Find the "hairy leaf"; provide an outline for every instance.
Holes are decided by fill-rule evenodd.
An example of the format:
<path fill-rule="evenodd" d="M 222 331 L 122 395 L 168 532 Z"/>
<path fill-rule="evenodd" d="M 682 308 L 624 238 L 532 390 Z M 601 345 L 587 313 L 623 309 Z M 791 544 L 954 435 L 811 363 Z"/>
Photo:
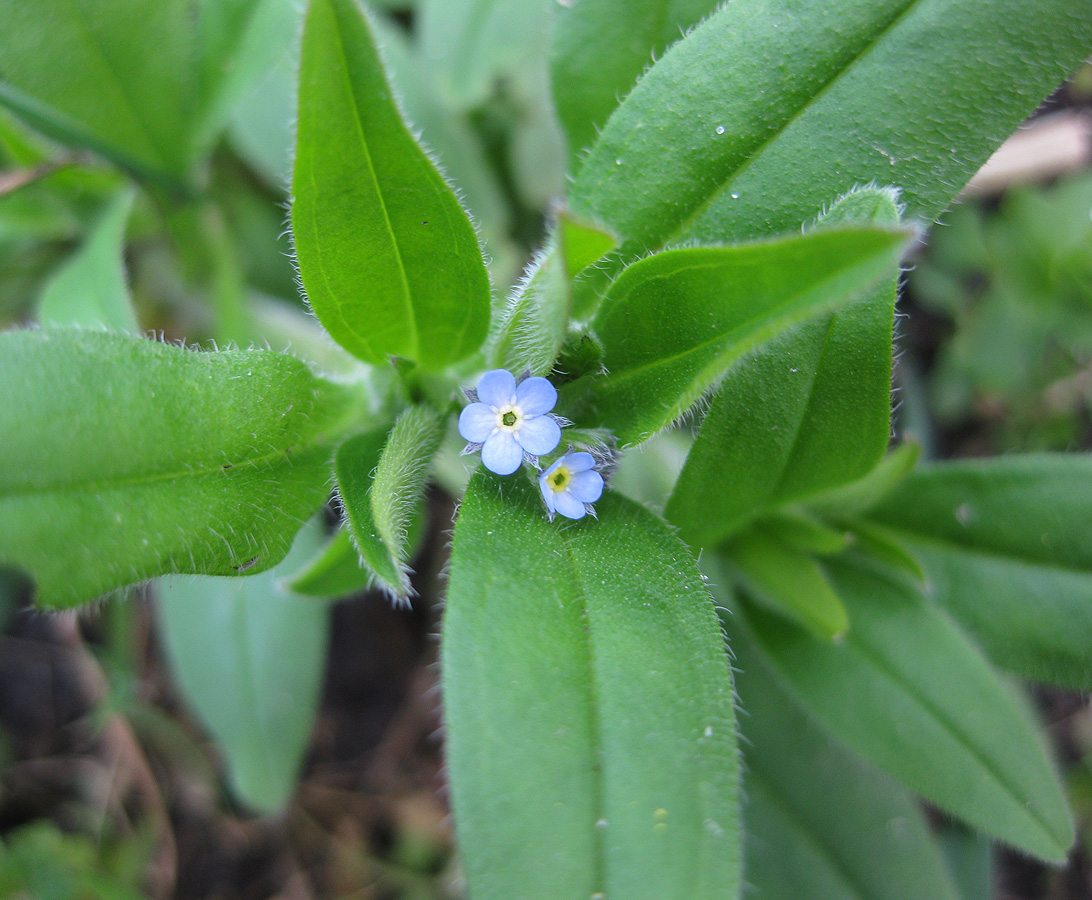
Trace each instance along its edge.
<path fill-rule="evenodd" d="M 582 379 L 569 390 L 579 398 L 581 389 L 594 396 L 594 424 L 612 428 L 622 445 L 639 443 L 689 409 L 734 360 L 814 316 L 831 311 L 860 296 L 895 266 L 907 234 L 897 230 L 859 228 L 816 232 L 812 234 L 744 245 L 668 251 L 633 264 L 612 285 L 592 325 L 603 345 L 606 375 Z"/>
<path fill-rule="evenodd" d="M 634 86 L 641 75 L 665 49 L 682 37 L 685 31 L 716 9 L 720 0 L 582 0 L 562 5 L 556 16 L 551 37 L 551 66 L 555 102 L 568 139 L 571 171 L 577 171 L 579 158 L 592 145 L 611 113 Z"/>
<path fill-rule="evenodd" d="M 300 525 L 326 498 L 334 443 L 346 429 L 356 406 L 346 390 L 314 376 L 299 359 L 266 351 L 201 352 L 107 332 L 36 330 L 0 334 L 0 435 L 0 563 L 25 569 L 37 582 L 37 603 L 50 608 L 73 606 L 116 588 L 170 572 L 227 575 L 266 570 L 282 559 Z"/>
<path fill-rule="evenodd" d="M 409 526 L 420 501 L 427 480 L 429 463 L 442 438 L 442 422 L 435 412 L 425 407 L 411 407 L 402 414 L 389 435 L 377 430 L 350 439 L 338 450 L 336 465 L 338 484 L 350 532 L 363 560 L 383 587 L 397 598 L 405 599 L 412 593 L 409 581 Z"/>
<path fill-rule="evenodd" d="M 1081 0 L 995 0 L 846 0 L 833 16 L 827 6 L 788 0 L 726 4 L 663 56 L 613 114 L 579 173 L 571 195 L 573 210 L 609 225 L 638 252 L 686 237 L 719 242 L 794 230 L 847 189 L 872 182 L 899 186 L 909 216 L 934 219 L 969 177 L 1066 74 L 1077 68 L 1092 45 L 1092 18 Z"/>
<path fill-rule="evenodd" d="M 309 740 L 324 674 L 328 626 L 328 604 L 290 593 L 282 580 L 316 551 L 322 538 L 320 530 L 311 524 L 300 531 L 287 557 L 275 568 L 249 578 L 170 576 L 157 581 L 159 633 L 164 641 L 173 672 L 186 699 L 211 732 L 226 764 L 228 778 L 236 795 L 246 804 L 267 815 L 281 811 L 290 799 Z"/>
<path fill-rule="evenodd" d="M 711 545 L 765 510 L 861 478 L 879 462 L 889 441 L 893 321 L 898 277 L 895 272 L 858 302 L 802 326 L 736 363 L 719 388 L 667 508 L 667 516 L 694 547 Z M 897 224 L 898 212 L 891 192 L 875 188 L 848 193 L 819 222 L 823 227 L 858 222 Z"/>
<path fill-rule="evenodd" d="M 367 18 L 355 0 L 311 0 L 304 25 L 293 193 L 292 224 L 301 277 L 314 312 L 341 346 L 365 361 L 383 365 L 392 355 L 407 358 L 427 368 L 440 368 L 477 350 L 487 334 L 490 302 L 489 281 L 473 227 L 454 194 L 410 134 L 391 95 Z"/>
<path fill-rule="evenodd" d="M 563 525 L 548 522 L 536 489 L 520 478 L 499 478 L 480 470 L 471 482 L 457 522 L 443 631 L 442 669 L 456 828 L 471 893 L 477 900 L 612 896 L 630 899 L 684 897 L 694 900 L 735 896 L 739 877 L 735 731 L 730 669 L 713 607 L 690 555 L 664 524 L 640 507 L 608 492 L 598 504 L 599 519 Z"/>
<path fill-rule="evenodd" d="M 861 564 L 827 563 L 835 588 L 845 604 L 852 625 L 841 644 L 820 641 L 784 619 L 748 602 L 738 610 L 768 662 L 799 702 L 851 747 L 957 817 L 1036 856 L 1062 862 L 1074 836 L 1069 811 L 1047 756 L 1043 740 L 1007 688 L 948 619 L 904 584 Z"/>
<path fill-rule="evenodd" d="M 825 734 L 786 694 L 738 629 L 730 633 L 736 656 L 736 683 L 740 706 L 744 772 L 745 870 L 754 900 L 799 900 L 805 898 L 839 900 L 957 900 L 958 896 L 920 809 L 906 791 Z"/>
<path fill-rule="evenodd" d="M 905 543 L 924 566 L 931 595 L 965 625 L 996 663 L 1032 679 L 1092 690 L 1092 537 L 1088 525 L 1092 499 L 1092 456 L 1076 455 L 1035 455 L 929 465 L 913 473 L 868 515 L 892 535 Z"/>

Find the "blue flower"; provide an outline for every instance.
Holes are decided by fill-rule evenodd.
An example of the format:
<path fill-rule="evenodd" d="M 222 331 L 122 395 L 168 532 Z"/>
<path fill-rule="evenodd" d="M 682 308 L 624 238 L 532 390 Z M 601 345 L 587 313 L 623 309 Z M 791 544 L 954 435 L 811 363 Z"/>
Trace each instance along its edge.
<path fill-rule="evenodd" d="M 595 458 L 588 452 L 567 453 L 555 462 L 539 476 L 539 485 L 551 519 L 555 512 L 572 519 L 580 519 L 588 513 L 594 514 L 591 504 L 600 499 L 604 486 L 603 476 L 595 469 Z"/>
<path fill-rule="evenodd" d="M 550 413 L 556 403 L 557 391 L 547 379 L 540 377 L 527 377 L 519 383 L 508 370 L 496 369 L 484 373 L 478 381 L 475 401 L 463 409 L 459 419 L 459 434 L 473 445 L 480 445 L 483 464 L 490 470 L 501 475 L 511 474 L 518 469 L 525 455 L 538 456 L 552 452 L 560 442 L 561 431 L 559 423 Z"/>

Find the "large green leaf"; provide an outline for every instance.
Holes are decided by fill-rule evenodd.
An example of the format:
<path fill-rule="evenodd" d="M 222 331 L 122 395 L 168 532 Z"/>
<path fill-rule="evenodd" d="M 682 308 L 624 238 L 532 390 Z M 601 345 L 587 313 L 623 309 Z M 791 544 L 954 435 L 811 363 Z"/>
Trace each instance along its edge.
<path fill-rule="evenodd" d="M 414 515 L 418 510 L 427 479 L 430 460 L 438 448 L 442 435 L 442 421 L 430 407 L 409 407 L 401 416 L 388 435 L 381 431 L 373 431 L 350 439 L 338 450 L 336 462 L 337 481 L 350 534 L 364 562 L 381 585 L 396 598 L 406 600 L 412 592 L 409 580 L 410 526 Z"/>
<path fill-rule="evenodd" d="M 31 5 L 14 0 L 1 0 L 0 11 L 0 100 L 36 127 L 65 142 L 87 146 L 128 167 L 144 173 L 158 172 L 185 181 L 221 126 L 231 106 L 276 56 L 267 56 L 271 41 L 288 39 L 293 6 L 289 0 L 167 0 L 150 5 L 142 0 L 45 0 Z"/>
<path fill-rule="evenodd" d="M 568 139 L 571 171 L 576 171 L 583 151 L 592 145 L 609 116 L 633 87 L 641 75 L 665 49 L 681 38 L 688 29 L 718 7 L 720 0 L 581 0 L 581 2 L 561 4 L 553 24 L 551 66 L 555 103 Z"/>
<path fill-rule="evenodd" d="M 365 361 L 381 364 L 396 355 L 434 369 L 460 359 L 479 348 L 488 330 L 490 299 L 489 281 L 473 227 L 454 194 L 410 134 L 391 95 L 365 14 L 354 0 L 310 0 L 303 35 L 292 215 L 293 234 L 302 280 L 314 312 L 339 344 Z"/>
<path fill-rule="evenodd" d="M 736 896 L 739 874 L 737 767 L 731 674 L 713 607 L 690 555 L 660 519 L 611 492 L 598 503 L 599 520 L 548 523 L 538 491 L 520 477 L 501 479 L 480 469 L 470 484 L 457 521 L 443 631 L 442 664 L 450 772 L 457 834 L 472 896 L 478 900 L 610 897 L 701 900 Z"/>
<path fill-rule="evenodd" d="M 528 60 L 545 41 L 551 3 L 542 0 L 423 0 L 420 11 L 420 36 L 422 57 L 434 72 L 434 79 L 444 101 L 453 108 L 464 109 L 478 105 L 489 96 L 494 78 L 512 72 Z"/>
<path fill-rule="evenodd" d="M 763 510 L 861 478 L 880 460 L 889 441 L 893 319 L 897 290 L 895 271 L 859 303 L 804 325 L 737 362 L 720 385 L 665 513 L 693 546 L 711 545 Z M 899 216 L 892 194 L 881 189 L 866 189 L 846 195 L 821 221 L 826 226 L 856 221 L 895 224 Z"/>
<path fill-rule="evenodd" d="M 1092 506 L 1092 456 L 1083 455 L 1037 455 L 930 465 L 917 470 L 868 515 L 907 544 L 925 568 L 931 595 L 965 625 L 998 664 L 1033 679 L 1092 690 L 1092 531 L 1088 528 Z"/>
<path fill-rule="evenodd" d="M 744 772 L 745 872 L 753 900 L 958 900 L 958 896 L 919 807 L 906 791 L 836 742 L 805 715 L 777 683 L 742 634 L 730 630 L 736 661 L 736 683 L 740 706 Z"/>
<path fill-rule="evenodd" d="M 851 228 L 728 247 L 708 247 L 663 252 L 630 266 L 612 285 L 592 325 L 603 345 L 606 373 L 581 380 L 569 390 L 575 402 L 582 390 L 594 395 L 594 412 L 585 416 L 587 424 L 611 428 L 622 444 L 639 443 L 690 408 L 707 388 L 719 379 L 732 361 L 813 316 L 832 311 L 858 297 L 895 267 L 907 234 L 898 230 Z"/>
<path fill-rule="evenodd" d="M 282 581 L 316 551 L 322 539 L 320 529 L 311 524 L 300 531 L 288 556 L 275 568 L 248 578 L 170 576 L 157 582 L 159 625 L 173 672 L 187 700 L 211 732 L 226 764 L 228 779 L 239 799 L 264 814 L 281 811 L 291 796 L 309 740 L 324 673 L 328 623 L 328 605 L 316 599 L 291 594 Z"/>
<path fill-rule="evenodd" d="M 39 302 L 38 317 L 43 324 L 88 327 L 104 327 L 120 331 L 137 332 L 138 327 L 129 292 L 123 257 L 127 224 L 133 199 L 132 191 L 122 191 L 111 200 L 79 250 L 57 270 L 46 284 Z"/>
<path fill-rule="evenodd" d="M 971 645 L 944 615 L 902 583 L 861 564 L 829 563 L 833 584 L 849 611 L 850 628 L 842 644 L 821 641 L 786 620 L 748 602 L 736 610 L 770 665 L 797 700 L 851 747 L 957 817 L 1028 852 L 1061 863 L 1072 841 L 1072 825 L 1062 792 L 1049 763 L 1042 739 L 1017 701 Z"/>
<path fill-rule="evenodd" d="M 267 570 L 283 557 L 300 525 L 326 498 L 334 443 L 357 410 L 346 390 L 316 377 L 298 359 L 266 351 L 200 352 L 113 333 L 61 329 L 0 333 L 0 460 L 0 563 L 25 569 L 36 579 L 40 606 L 69 607 L 121 586 L 171 572 L 224 575 Z"/>
<path fill-rule="evenodd" d="M 993 0 L 847 0 L 836 7 L 785 0 L 728 3 L 664 55 L 609 119 L 571 191 L 573 209 L 613 228 L 639 251 L 685 237 L 720 242 L 796 229 L 834 198 L 858 184 L 875 182 L 900 186 L 910 216 L 933 219 L 968 178 L 1066 74 L 1074 70 L 1092 48 L 1092 19 L 1083 0 Z"/>

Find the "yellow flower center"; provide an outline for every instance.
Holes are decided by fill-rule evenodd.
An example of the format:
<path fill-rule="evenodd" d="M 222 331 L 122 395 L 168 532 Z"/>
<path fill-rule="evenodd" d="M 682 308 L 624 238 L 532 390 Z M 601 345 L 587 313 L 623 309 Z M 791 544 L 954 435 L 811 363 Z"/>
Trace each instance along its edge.
<path fill-rule="evenodd" d="M 546 479 L 549 486 L 554 492 L 559 492 L 564 490 L 570 481 L 572 476 L 570 471 L 567 466 L 561 465 L 552 473 Z"/>

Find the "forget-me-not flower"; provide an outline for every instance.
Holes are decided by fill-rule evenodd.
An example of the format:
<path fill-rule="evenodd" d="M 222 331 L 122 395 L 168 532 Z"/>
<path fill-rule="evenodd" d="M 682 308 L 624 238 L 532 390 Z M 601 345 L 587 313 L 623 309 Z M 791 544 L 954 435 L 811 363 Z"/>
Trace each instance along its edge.
<path fill-rule="evenodd" d="M 486 468 L 500 475 L 511 474 L 519 468 L 525 454 L 535 457 L 552 452 L 560 442 L 561 431 L 559 423 L 550 413 L 556 403 L 557 393 L 552 384 L 544 377 L 527 377 L 517 384 L 515 377 L 508 370 L 496 369 L 484 373 L 479 380 L 474 401 L 463 409 L 459 419 L 459 434 L 472 445 L 480 445 L 482 461 Z"/>
<path fill-rule="evenodd" d="M 591 504 L 600 499 L 604 486 L 604 478 L 595 468 L 596 461 L 592 454 L 585 452 L 574 452 L 562 456 L 539 476 L 539 485 L 551 519 L 555 512 L 572 519 L 581 519 L 588 513 L 594 514 Z"/>

